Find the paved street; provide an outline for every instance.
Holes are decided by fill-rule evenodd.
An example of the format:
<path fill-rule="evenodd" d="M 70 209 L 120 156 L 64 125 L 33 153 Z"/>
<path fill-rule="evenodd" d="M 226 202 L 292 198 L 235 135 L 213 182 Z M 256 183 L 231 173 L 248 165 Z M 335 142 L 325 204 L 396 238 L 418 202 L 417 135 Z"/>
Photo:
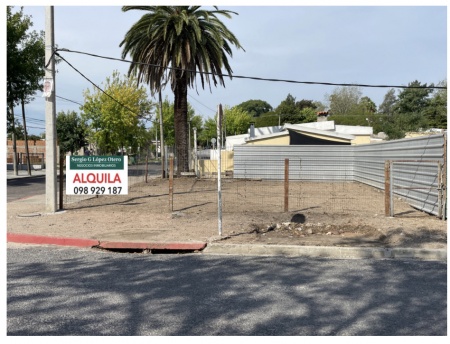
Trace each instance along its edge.
<path fill-rule="evenodd" d="M 442 262 L 395 260 L 343 260 L 271 257 L 249 257 L 191 254 L 181 255 L 160 255 L 117 253 L 84 249 L 8 244 L 7 287 L 7 335 L 294 335 L 298 336 L 333 335 L 447 335 L 447 264 Z"/>
<path fill-rule="evenodd" d="M 23 170 L 19 170 L 16 176 L 12 170 L 7 170 L 7 202 L 10 202 L 37 195 L 41 195 L 45 194 L 46 170 L 33 170 L 31 176 L 29 176 L 27 171 Z M 149 176 L 155 176 L 161 174 L 161 163 L 149 162 L 147 169 L 145 165 L 132 165 L 128 166 L 128 176 L 130 177 L 145 176 L 146 171 Z M 58 172 L 57 183 L 57 187 L 59 191 L 59 174 Z M 65 189 L 65 182 L 63 185 L 63 189 Z"/>

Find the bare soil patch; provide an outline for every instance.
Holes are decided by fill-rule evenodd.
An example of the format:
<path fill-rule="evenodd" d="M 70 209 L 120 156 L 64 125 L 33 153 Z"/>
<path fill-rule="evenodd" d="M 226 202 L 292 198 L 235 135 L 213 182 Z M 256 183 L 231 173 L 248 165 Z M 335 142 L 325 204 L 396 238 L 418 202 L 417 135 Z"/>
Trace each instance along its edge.
<path fill-rule="evenodd" d="M 104 240 L 155 241 L 220 241 L 230 243 L 337 246 L 365 246 L 447 248 L 447 222 L 413 208 L 399 198 L 394 201 L 395 217 L 384 217 L 384 192 L 358 183 L 325 183 L 291 182 L 289 192 L 289 211 L 284 213 L 284 185 L 280 182 L 224 179 L 222 186 L 223 213 L 222 218 L 222 237 L 218 232 L 218 204 L 217 181 L 213 179 L 177 178 L 174 183 L 173 209 L 169 208 L 169 181 L 158 178 L 129 186 L 129 195 L 92 197 L 81 201 L 79 196 L 65 196 L 64 211 L 53 214 L 45 213 L 44 204 L 19 201 L 7 203 L 7 232 L 92 238 Z"/>

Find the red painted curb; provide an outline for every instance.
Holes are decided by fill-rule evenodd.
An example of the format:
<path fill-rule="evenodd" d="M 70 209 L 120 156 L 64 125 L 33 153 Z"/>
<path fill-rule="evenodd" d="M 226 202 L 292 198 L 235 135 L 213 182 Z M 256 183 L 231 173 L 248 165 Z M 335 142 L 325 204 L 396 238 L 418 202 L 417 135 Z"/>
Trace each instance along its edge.
<path fill-rule="evenodd" d="M 24 234 L 7 233 L 7 242 L 23 243 L 28 244 L 40 244 L 59 245 L 64 246 L 87 247 L 91 247 L 99 245 L 99 240 L 74 238 L 52 237 L 40 236 Z"/>
<path fill-rule="evenodd" d="M 149 243 L 127 242 L 99 242 L 98 247 L 106 249 L 132 249 L 167 250 L 180 250 L 199 251 L 204 249 L 207 244 L 203 242 L 187 243 L 175 243 L 155 242 Z"/>
<path fill-rule="evenodd" d="M 85 247 L 94 247 L 94 246 L 106 249 L 128 249 L 171 250 L 176 250 L 180 251 L 184 250 L 191 251 L 200 251 L 204 249 L 207 244 L 203 242 L 181 243 L 176 243 L 154 242 L 150 243 L 130 242 L 101 242 L 97 240 L 89 239 L 54 237 L 41 236 L 24 234 L 7 233 L 7 242 L 21 243 L 26 244 L 42 244 L 66 246 Z"/>

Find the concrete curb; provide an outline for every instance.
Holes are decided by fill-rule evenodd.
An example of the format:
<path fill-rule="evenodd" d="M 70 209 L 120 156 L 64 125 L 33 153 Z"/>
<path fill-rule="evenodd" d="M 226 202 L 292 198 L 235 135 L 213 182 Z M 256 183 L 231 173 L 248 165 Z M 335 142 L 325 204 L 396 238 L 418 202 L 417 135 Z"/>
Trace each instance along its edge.
<path fill-rule="evenodd" d="M 152 242 L 148 243 L 130 242 L 101 242 L 97 245 L 99 248 L 110 249 L 140 249 L 157 250 L 180 251 L 200 251 L 204 249 L 207 244 L 203 242 L 172 242 L 168 243 L 164 242 Z"/>
<path fill-rule="evenodd" d="M 21 243 L 26 244 L 56 245 L 63 246 L 86 247 L 91 247 L 99 245 L 99 241 L 91 239 L 68 238 L 60 237 L 51 237 L 23 234 L 7 233 L 7 242 Z"/>
<path fill-rule="evenodd" d="M 412 259 L 436 261 L 447 261 L 447 249 L 397 248 L 359 247 L 304 246 L 290 245 L 268 245 L 246 244 L 225 244 L 197 242 L 125 242 L 103 241 L 88 239 L 71 238 L 42 236 L 23 234 L 7 233 L 7 242 L 27 244 L 54 245 L 90 248 L 95 247 L 107 249 L 133 249 L 187 252 L 196 252 L 200 251 L 204 254 L 219 255 L 273 256 L 303 257 L 320 258 L 345 259 Z"/>
<path fill-rule="evenodd" d="M 138 242 L 122 242 L 102 241 L 91 239 L 68 238 L 60 237 L 56 237 L 40 236 L 24 234 L 7 233 L 7 242 L 27 244 L 56 245 L 63 246 L 84 247 L 86 248 L 95 247 L 107 249 L 135 249 L 183 251 L 200 251 L 204 249 L 207 244 L 203 242 L 172 242 L 168 243 L 162 242 L 150 242 L 146 243 Z"/>
<path fill-rule="evenodd" d="M 426 249 L 404 248 L 387 248 L 365 247 L 338 247 L 316 246 L 277 245 L 257 245 L 221 244 L 211 243 L 201 252 L 205 254 L 228 255 L 270 256 L 288 256 L 322 258 L 345 259 L 411 259 L 441 261 L 447 261 L 447 249 L 436 249 L 430 250 Z"/>

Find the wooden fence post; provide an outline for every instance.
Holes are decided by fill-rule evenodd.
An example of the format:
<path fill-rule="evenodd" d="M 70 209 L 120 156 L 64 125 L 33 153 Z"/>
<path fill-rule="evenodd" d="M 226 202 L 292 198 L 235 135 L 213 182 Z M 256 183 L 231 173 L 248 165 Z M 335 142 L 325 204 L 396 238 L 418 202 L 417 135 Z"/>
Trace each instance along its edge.
<path fill-rule="evenodd" d="M 149 182 L 148 181 L 148 153 L 146 156 L 146 163 L 145 167 L 146 165 L 145 172 L 145 183 Z"/>
<path fill-rule="evenodd" d="M 388 160 L 386 160 L 384 170 L 385 168 L 385 215 L 386 217 L 393 216 L 393 208 L 392 204 L 393 200 L 391 198 L 391 187 L 392 189 L 391 180 L 391 162 Z"/>

